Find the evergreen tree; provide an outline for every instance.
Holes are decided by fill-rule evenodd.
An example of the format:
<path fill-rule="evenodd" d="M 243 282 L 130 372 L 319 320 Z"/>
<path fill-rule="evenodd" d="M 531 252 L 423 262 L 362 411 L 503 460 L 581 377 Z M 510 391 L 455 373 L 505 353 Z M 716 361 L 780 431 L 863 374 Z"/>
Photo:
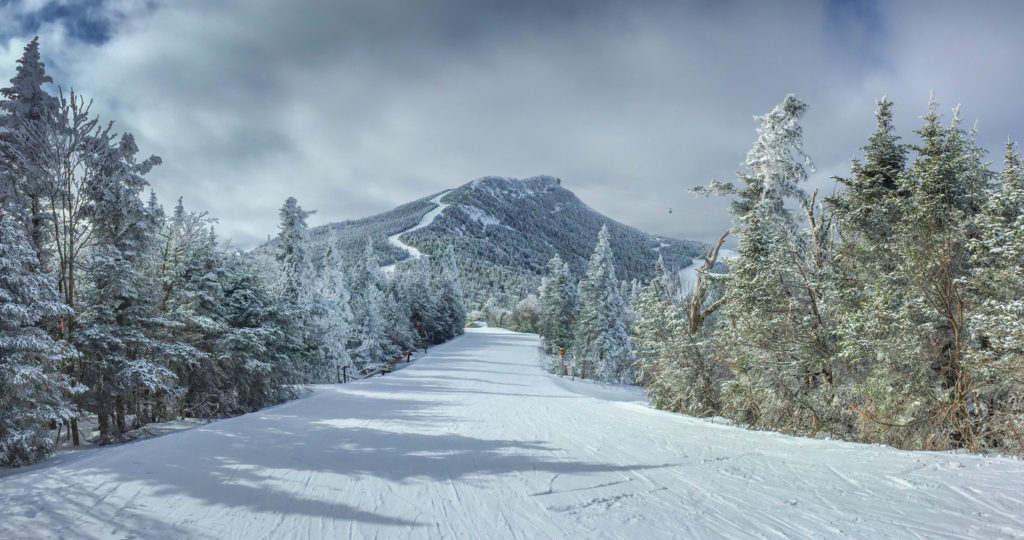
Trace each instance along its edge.
<path fill-rule="evenodd" d="M 576 285 L 572 278 L 567 264 L 563 263 L 557 253 L 548 263 L 548 274 L 542 283 L 539 296 L 540 319 L 539 323 L 540 333 L 544 339 L 545 350 L 550 354 L 555 353 L 562 349 L 570 349 L 573 338 L 573 332 L 578 301 L 578 293 Z"/>
<path fill-rule="evenodd" d="M 967 357 L 978 398 L 970 411 L 982 424 L 977 442 L 987 448 L 999 448 L 1015 454 L 1024 453 L 1024 324 L 1024 203 L 1024 164 L 1012 141 L 1007 141 L 1004 167 L 998 179 L 998 187 L 988 200 L 977 218 L 978 235 L 970 243 L 973 266 L 972 293 L 977 309 L 971 314 L 970 321 L 975 337 L 975 346 L 968 350 Z"/>
<path fill-rule="evenodd" d="M 48 423 L 75 415 L 70 395 L 83 389 L 68 377 L 58 372 L 59 363 L 75 353 L 62 341 L 55 340 L 38 324 L 44 320 L 70 317 L 72 311 L 57 299 L 52 278 L 40 271 L 38 259 L 21 225 L 11 215 L 8 203 L 0 203 L 0 464 L 16 466 L 30 464 L 47 456 L 55 443 L 48 434 Z"/>
<path fill-rule="evenodd" d="M 302 210 L 294 197 L 289 197 L 279 212 L 280 222 L 275 257 L 280 265 L 280 295 L 283 309 L 288 313 L 287 319 L 289 323 L 281 328 L 286 334 L 286 342 L 290 351 L 287 355 L 291 358 L 298 379 L 293 381 L 306 383 L 326 380 L 333 369 L 322 356 L 324 335 L 319 331 L 317 318 L 323 315 L 317 311 L 321 300 L 316 297 L 317 292 L 313 285 L 314 273 L 312 263 L 306 249 L 308 238 L 308 227 L 305 219 L 315 212 Z"/>
<path fill-rule="evenodd" d="M 437 264 L 433 289 L 440 308 L 442 332 L 440 341 L 444 341 L 463 334 L 466 323 L 466 310 L 461 278 L 452 246 L 448 246 L 441 257 Z"/>
<path fill-rule="evenodd" d="M 722 366 L 715 361 L 700 331 L 691 332 L 684 310 L 673 303 L 672 280 L 664 271 L 663 262 L 659 259 L 655 271 L 655 276 L 639 294 L 636 307 L 637 317 L 632 336 L 637 349 L 638 384 L 645 387 L 653 405 L 658 408 L 700 416 L 715 414 L 720 410 L 719 391 L 721 381 L 727 374 Z"/>
<path fill-rule="evenodd" d="M 353 315 L 350 304 L 351 294 L 348 288 L 342 261 L 336 250 L 330 249 L 325 257 L 324 263 L 314 287 L 314 296 L 316 303 L 312 310 L 315 326 L 315 332 L 320 336 L 320 355 L 328 372 L 320 378 L 324 381 L 337 381 L 341 379 L 342 369 L 353 365 L 346 347 L 349 337 Z"/>
<path fill-rule="evenodd" d="M 580 301 L 574 335 L 574 352 L 587 363 L 590 377 L 605 382 L 630 383 L 635 380 L 633 367 L 634 359 L 626 329 L 627 306 L 619 294 L 608 230 L 606 226 L 600 230 L 597 244 L 584 277 L 579 284 Z"/>
<path fill-rule="evenodd" d="M 221 337 L 218 349 L 225 377 L 220 394 L 223 405 L 219 408 L 227 414 L 238 414 L 249 412 L 293 398 L 298 394 L 293 383 L 298 377 L 293 363 L 294 345 L 287 337 L 292 324 L 290 311 L 283 309 L 278 297 L 271 291 L 270 281 L 261 275 L 254 261 L 235 254 L 226 260 L 223 289 L 224 299 L 224 316 L 230 330 Z"/>
<path fill-rule="evenodd" d="M 882 309 L 891 316 L 888 331 L 873 345 L 885 355 L 875 363 L 863 390 L 867 397 L 864 430 L 898 446 L 920 448 L 974 447 L 977 443 L 977 429 L 971 403 L 974 386 L 965 354 L 969 341 L 970 306 L 962 283 L 971 273 L 967 242 L 974 234 L 974 219 L 992 175 L 982 164 L 983 153 L 960 127 L 958 111 L 948 128 L 941 125 L 936 102 L 932 100 L 923 126 L 917 132 L 923 142 L 914 148 L 918 155 L 900 180 L 901 187 L 908 195 L 896 233 L 898 263 L 888 281 L 906 285 L 891 291 Z"/>
<path fill-rule="evenodd" d="M 28 134 L 43 131 L 57 105 L 57 100 L 43 89 L 43 85 L 54 81 L 46 74 L 38 46 L 38 36 L 25 46 L 14 77 L 10 80 L 11 86 L 0 89 L 0 156 L 11 166 L 9 172 L 15 181 L 8 185 L 7 193 L 0 192 L 0 196 L 9 196 L 24 201 L 17 206 L 24 208 L 24 215 L 15 216 L 24 221 L 31 247 L 36 251 L 44 270 L 48 269 L 50 230 L 45 203 L 53 188 L 51 179 L 40 170 L 43 149 L 29 141 Z"/>
<path fill-rule="evenodd" d="M 738 236 L 737 256 L 730 264 L 728 286 L 721 314 L 722 322 L 716 330 L 716 347 L 724 363 L 733 367 L 736 378 L 723 386 L 723 404 L 729 414 L 755 427 L 810 433 L 825 430 L 842 435 L 842 419 L 835 398 L 833 329 L 823 305 L 820 284 L 812 272 L 817 267 L 820 244 L 797 231 L 794 215 L 786 206 L 786 199 L 795 199 L 813 222 L 816 216 L 813 201 L 799 185 L 807 179 L 809 160 L 802 151 L 802 130 L 799 121 L 807 105 L 790 95 L 762 119 L 757 140 L 747 155 L 740 177 L 742 187 L 715 182 L 705 192 L 735 197 L 730 208 L 734 218 L 734 231 Z"/>
<path fill-rule="evenodd" d="M 355 364 L 361 373 L 365 374 L 386 368 L 390 363 L 393 346 L 387 339 L 387 296 L 385 292 L 386 284 L 385 279 L 380 270 L 373 247 L 373 240 L 369 238 L 362 258 L 353 269 L 353 285 L 352 306 L 354 318 L 354 325 L 348 349 Z"/>
<path fill-rule="evenodd" d="M 90 388 L 87 398 L 88 408 L 97 413 L 101 443 L 116 440 L 131 427 L 126 422 L 127 409 L 134 396 L 141 392 L 171 398 L 178 390 L 176 379 L 167 364 L 168 350 L 165 344 L 154 338 L 152 295 L 141 272 L 142 260 L 154 223 L 139 195 L 146 183 L 142 176 L 161 161 L 155 156 L 141 162 L 134 160 L 138 149 L 131 134 L 124 134 L 117 143 L 105 146 L 103 152 L 95 155 L 97 175 L 88 179 L 86 190 L 91 204 L 90 216 L 96 245 L 90 257 L 79 332 L 74 337 L 76 346 L 83 354 L 83 379 Z"/>
<path fill-rule="evenodd" d="M 302 295 L 308 290 L 311 273 L 311 263 L 306 251 L 308 228 L 306 219 L 316 211 L 306 211 L 301 208 L 294 197 L 289 197 L 279 211 L 280 222 L 275 257 L 282 267 L 282 275 L 283 279 L 282 292 L 283 296 L 297 306 L 302 304 Z"/>
<path fill-rule="evenodd" d="M 214 417 L 223 415 L 223 393 L 230 377 L 221 348 L 222 337 L 228 332 L 225 316 L 223 285 L 225 278 L 224 258 L 218 247 L 211 219 L 204 213 L 186 212 L 180 198 L 170 219 L 164 217 L 153 199 L 147 206 L 147 211 L 155 215 L 158 225 L 150 250 L 147 272 L 160 293 L 157 309 L 161 317 L 166 321 L 161 339 L 167 346 L 169 364 L 185 390 L 177 406 L 184 415 L 200 417 Z M 159 403 L 144 403 L 142 408 L 154 422 L 161 412 Z"/>

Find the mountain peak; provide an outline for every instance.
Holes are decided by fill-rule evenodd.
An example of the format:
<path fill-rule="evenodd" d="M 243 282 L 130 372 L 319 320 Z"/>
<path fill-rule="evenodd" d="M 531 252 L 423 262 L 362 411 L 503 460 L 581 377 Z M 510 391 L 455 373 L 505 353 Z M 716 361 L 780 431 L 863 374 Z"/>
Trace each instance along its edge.
<path fill-rule="evenodd" d="M 494 176 L 478 178 L 449 191 L 435 193 L 375 216 L 317 227 L 310 231 L 311 251 L 316 258 L 329 247 L 339 249 L 349 264 L 362 253 L 368 237 L 372 238 L 381 265 L 399 263 L 410 256 L 410 251 L 396 246 L 408 246 L 431 258 L 438 256 L 449 246 L 453 247 L 461 273 L 469 307 L 478 308 L 484 304 L 510 307 L 526 295 L 536 293 L 548 261 L 557 253 L 578 277 L 584 272 L 602 226 L 609 228 L 616 272 L 619 280 L 646 279 L 652 275 L 655 262 L 660 254 L 668 271 L 686 268 L 703 250 L 704 244 L 653 236 L 618 222 L 593 210 L 561 185 L 560 178 L 542 175 L 522 179 Z M 388 243 L 389 235 L 401 242 Z M 428 221 L 423 218 L 433 211 Z"/>
<path fill-rule="evenodd" d="M 502 193 L 518 197 L 530 196 L 550 191 L 560 186 L 561 180 L 551 176 L 541 175 L 522 179 L 496 176 L 487 176 L 474 180 L 463 186 L 473 190 L 485 190 L 497 194 Z"/>

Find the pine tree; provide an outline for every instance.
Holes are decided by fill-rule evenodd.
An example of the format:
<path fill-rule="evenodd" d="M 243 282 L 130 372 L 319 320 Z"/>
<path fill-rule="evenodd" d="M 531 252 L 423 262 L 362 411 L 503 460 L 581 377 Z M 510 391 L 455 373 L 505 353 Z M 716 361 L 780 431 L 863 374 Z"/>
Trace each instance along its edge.
<path fill-rule="evenodd" d="M 461 278 L 453 249 L 449 244 L 436 264 L 433 290 L 440 308 L 442 332 L 441 340 L 445 341 L 459 335 L 463 334 L 466 323 L 466 310 Z"/>
<path fill-rule="evenodd" d="M 7 202 L 0 204 L 0 464 L 19 466 L 39 461 L 52 451 L 54 443 L 47 430 L 49 423 L 75 415 L 74 407 L 68 398 L 83 389 L 58 371 L 60 363 L 75 353 L 66 343 L 54 339 L 38 325 L 42 321 L 69 317 L 72 311 L 58 300 L 51 277 L 40 271 L 38 259 L 21 225 L 11 215 Z"/>
<path fill-rule="evenodd" d="M 690 332 L 691 327 L 682 308 L 674 304 L 671 278 L 664 270 L 663 261 L 659 258 L 655 271 L 655 276 L 639 294 L 636 309 L 637 317 L 633 332 L 633 339 L 637 349 L 638 382 L 645 387 L 653 405 L 658 408 L 700 416 L 715 414 L 720 410 L 719 393 L 721 381 L 727 374 L 723 367 L 715 361 L 708 345 L 698 326 L 698 331 Z M 715 310 L 709 310 L 705 318 Z M 717 258 L 717 251 L 712 260 Z"/>
<path fill-rule="evenodd" d="M 380 269 L 374 252 L 372 239 L 368 239 L 363 257 L 353 269 L 353 289 L 352 306 L 354 318 L 354 324 L 348 349 L 355 364 L 361 373 L 365 374 L 386 368 L 390 363 L 390 355 L 396 352 L 387 338 L 387 298 L 385 293 L 386 283 Z"/>
<path fill-rule="evenodd" d="M 410 324 L 415 334 L 415 343 L 421 345 L 438 343 L 444 341 L 445 329 L 442 324 L 442 315 L 439 300 L 433 295 L 431 266 L 428 260 L 424 258 L 410 260 L 399 265 L 396 271 L 394 280 L 398 295 L 408 307 L 408 311 Z"/>
<path fill-rule="evenodd" d="M 27 141 L 27 134 L 41 132 L 50 121 L 58 101 L 43 89 L 43 85 L 54 81 L 46 74 L 39 50 L 37 36 L 25 47 L 14 77 L 10 80 L 11 86 L 0 90 L 0 156 L 12 166 L 10 172 L 15 180 L 7 194 L 1 194 L 24 200 L 25 215 L 16 217 L 24 220 L 31 246 L 36 252 L 45 271 L 48 264 L 50 230 L 45 203 L 51 192 L 53 179 L 43 174 L 39 167 L 43 149 Z"/>
<path fill-rule="evenodd" d="M 341 381 L 342 368 L 351 368 L 352 361 L 346 348 L 350 333 L 353 315 L 350 304 L 351 296 L 345 276 L 343 263 L 337 250 L 329 248 L 324 260 L 324 264 L 314 286 L 314 296 L 317 302 L 313 311 L 316 332 L 320 335 L 320 355 L 329 371 L 326 377 L 320 377 L 324 381 Z"/>
<path fill-rule="evenodd" d="M 890 307 L 898 303 L 907 283 L 895 272 L 902 249 L 895 233 L 903 220 L 909 192 L 902 186 L 908 147 L 894 133 L 892 102 L 884 97 L 877 102 L 876 117 L 876 130 L 861 149 L 864 153 L 863 162 L 854 159 L 851 178 L 836 178 L 846 188 L 837 196 L 826 200 L 837 221 L 837 228 L 841 239 L 837 248 L 836 279 L 832 280 L 830 292 L 839 313 L 837 317 L 838 357 L 849 373 L 844 382 L 848 391 L 860 385 L 878 360 L 892 352 L 882 344 L 891 334 L 896 314 Z M 847 398 L 854 410 L 864 412 L 866 394 L 862 391 Z"/>
<path fill-rule="evenodd" d="M 178 404 L 181 413 L 190 416 L 209 418 L 225 415 L 223 394 L 230 378 L 221 345 L 223 337 L 230 331 L 225 320 L 223 285 L 225 278 L 224 257 L 218 246 L 211 219 L 204 213 L 186 212 L 180 198 L 171 217 L 163 218 L 158 206 L 152 199 L 146 210 L 154 215 L 158 224 L 147 260 L 146 271 L 155 288 L 160 291 L 156 309 L 165 322 L 160 339 L 165 345 L 170 366 L 185 390 Z M 141 407 L 151 421 L 157 420 L 162 412 L 159 403 L 146 402 Z"/>
<path fill-rule="evenodd" d="M 735 197 L 730 208 L 738 238 L 737 257 L 731 261 L 726 294 L 715 338 L 723 363 L 733 367 L 736 378 L 723 386 L 723 406 L 729 414 L 755 427 L 810 434 L 824 430 L 843 436 L 841 410 L 836 406 L 833 326 L 824 307 L 821 285 L 815 275 L 821 248 L 816 240 L 798 231 L 794 214 L 786 206 L 786 199 L 795 199 L 814 224 L 816 218 L 814 201 L 800 186 L 807 178 L 810 161 L 802 151 L 802 130 L 799 121 L 807 105 L 790 95 L 762 119 L 757 140 L 747 155 L 740 177 L 742 187 L 715 182 L 704 192 Z"/>
<path fill-rule="evenodd" d="M 302 294 L 307 291 L 312 270 L 309 257 L 306 251 L 308 228 L 306 219 L 316 211 L 306 211 L 301 208 L 294 197 L 289 197 L 279 211 L 280 222 L 275 257 L 282 267 L 283 282 L 282 287 L 282 295 L 296 305 L 302 305 Z"/>
<path fill-rule="evenodd" d="M 96 246 L 90 257 L 79 332 L 74 335 L 74 342 L 83 355 L 83 381 L 91 387 L 86 402 L 97 415 L 101 442 L 117 441 L 130 427 L 126 422 L 127 411 L 135 395 L 141 392 L 169 398 L 178 392 L 177 380 L 167 364 L 168 345 L 155 338 L 153 295 L 142 273 L 142 260 L 155 224 L 139 196 L 146 183 L 142 176 L 161 161 L 155 156 L 138 163 L 135 158 L 138 149 L 131 134 L 123 134 L 117 144 L 107 144 L 101 153 L 95 155 L 97 175 L 87 180 L 86 189 L 91 205 L 90 215 Z"/>
<path fill-rule="evenodd" d="M 545 350 L 550 354 L 565 349 L 571 348 L 575 318 L 578 302 L 578 293 L 576 285 L 572 278 L 567 264 L 563 263 L 560 257 L 556 254 L 548 263 L 548 274 L 542 283 L 539 293 L 539 300 L 541 313 L 539 322 L 540 328 L 540 333 L 544 339 Z"/>
<path fill-rule="evenodd" d="M 970 243 L 973 266 L 973 278 L 970 282 L 977 309 L 971 314 L 970 321 L 975 337 L 975 346 L 966 352 L 972 378 L 975 382 L 978 400 L 970 412 L 979 418 L 979 444 L 989 448 L 997 448 L 1016 454 L 1024 454 L 1024 324 L 1024 203 L 1024 164 L 1012 141 L 1007 141 L 1003 172 L 998 176 L 998 188 L 990 197 L 977 219 L 978 235 Z"/>
<path fill-rule="evenodd" d="M 293 383 L 298 378 L 292 358 L 295 346 L 287 337 L 293 322 L 289 318 L 292 314 L 283 308 L 279 300 L 271 290 L 271 281 L 261 274 L 253 261 L 238 255 L 227 258 L 223 286 L 225 318 L 230 330 L 222 336 L 218 345 L 219 357 L 224 366 L 223 372 L 226 376 L 220 394 L 221 410 L 228 414 L 238 414 L 249 412 L 293 398 L 298 394 Z"/>
<path fill-rule="evenodd" d="M 587 364 L 590 377 L 604 382 L 631 383 L 635 380 L 633 365 L 635 360 L 626 330 L 627 307 L 624 300 L 620 298 L 607 225 L 603 226 L 598 236 L 598 241 L 585 274 L 579 285 L 580 301 L 574 333 L 574 352 Z"/>

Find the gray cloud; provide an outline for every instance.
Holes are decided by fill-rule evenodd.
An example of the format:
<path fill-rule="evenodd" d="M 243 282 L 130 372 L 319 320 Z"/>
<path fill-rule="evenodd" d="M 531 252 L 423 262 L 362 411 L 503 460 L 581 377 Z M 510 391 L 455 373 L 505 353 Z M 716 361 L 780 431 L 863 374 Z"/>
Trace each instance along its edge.
<path fill-rule="evenodd" d="M 135 133 L 144 152 L 160 154 L 166 162 L 149 177 L 165 205 L 184 195 L 187 205 L 220 218 L 219 232 L 246 248 L 276 232 L 276 210 L 287 196 L 296 196 L 305 207 L 319 209 L 313 224 L 365 216 L 484 175 L 556 175 L 595 209 L 642 229 L 671 236 L 712 240 L 729 225 L 724 202 L 698 199 L 686 191 L 713 178 L 730 180 L 755 136 L 752 115 L 765 112 L 792 91 L 811 104 L 805 125 L 806 148 L 819 166 L 812 185 L 830 189 L 829 175 L 846 173 L 850 159 L 872 130 L 874 99 L 886 92 L 897 102 L 899 129 L 909 138 L 933 88 L 947 111 L 961 101 L 966 121 L 980 120 L 983 144 L 997 152 L 1006 135 L 1020 136 L 1021 112 L 1015 101 L 1024 76 L 1012 67 L 1021 47 L 1015 31 L 1023 9 L 1015 3 L 985 5 L 827 2 L 692 2 L 462 2 L 316 1 L 293 3 L 265 0 L 145 2 L 90 3 L 90 21 L 109 21 L 109 39 L 99 43 L 74 37 L 75 21 L 59 19 L 38 24 L 44 56 L 56 79 L 96 99 L 94 111 Z M 0 23 L 0 75 L 6 80 L 31 31 Z M 0 9 L 0 21 L 36 7 L 21 1 Z"/>

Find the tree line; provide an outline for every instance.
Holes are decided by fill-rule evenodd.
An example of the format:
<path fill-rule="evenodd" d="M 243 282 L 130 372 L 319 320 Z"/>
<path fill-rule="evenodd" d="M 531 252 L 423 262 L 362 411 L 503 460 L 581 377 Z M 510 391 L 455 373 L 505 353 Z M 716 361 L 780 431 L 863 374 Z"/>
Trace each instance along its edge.
<path fill-rule="evenodd" d="M 343 371 L 354 377 L 376 374 L 416 346 L 442 342 L 462 332 L 465 316 L 458 268 L 451 255 L 402 263 L 391 277 L 381 273 L 369 239 L 366 251 L 347 266 L 336 248 L 315 261 L 308 253 L 307 213 L 290 197 L 281 208 L 278 240 L 272 254 L 245 254 L 217 241 L 214 219 L 202 212 L 187 211 L 180 199 L 168 215 L 151 191 L 145 202 L 146 174 L 162 162 L 156 155 L 142 160 L 132 134 L 118 134 L 91 113 L 91 103 L 73 91 L 51 95 L 44 86 L 52 82 L 40 57 L 37 38 L 26 46 L 10 86 L 0 92 L 0 464 L 20 466 L 42 459 L 53 450 L 58 426 L 79 445 L 79 419 L 94 415 L 98 428 L 95 443 L 115 442 L 145 423 L 181 417 L 217 418 L 249 412 L 296 396 L 301 384 L 338 381 Z"/>
<path fill-rule="evenodd" d="M 659 268 L 643 288 L 603 285 L 603 313 L 595 316 L 592 272 L 596 258 L 578 287 L 555 260 L 535 302 L 526 302 L 511 318 L 540 332 L 549 351 L 570 342 L 573 352 L 596 366 L 614 357 L 624 366 L 630 357 L 621 347 L 620 322 L 628 327 L 636 360 L 626 372 L 645 387 L 655 407 L 701 416 L 723 415 L 751 428 L 886 444 L 909 449 L 955 449 L 1024 453 L 1024 208 L 1024 164 L 1014 142 L 1007 141 L 1001 171 L 992 170 L 975 132 L 964 128 L 957 108 L 944 124 L 933 98 L 913 144 L 904 143 L 895 133 L 891 100 L 882 98 L 875 113 L 877 127 L 830 197 L 804 191 L 811 160 L 803 152 L 800 119 L 808 106 L 791 95 L 761 119 L 757 140 L 748 152 L 736 182 L 714 182 L 696 192 L 729 198 L 736 246 L 727 274 L 711 273 L 726 235 L 708 252 L 691 291 L 680 291 L 679 281 Z M 594 378 L 624 381 L 621 372 L 594 369 Z M 630 309 L 622 310 L 616 298 L 630 290 Z M 600 337 L 584 328 L 600 320 Z"/>

